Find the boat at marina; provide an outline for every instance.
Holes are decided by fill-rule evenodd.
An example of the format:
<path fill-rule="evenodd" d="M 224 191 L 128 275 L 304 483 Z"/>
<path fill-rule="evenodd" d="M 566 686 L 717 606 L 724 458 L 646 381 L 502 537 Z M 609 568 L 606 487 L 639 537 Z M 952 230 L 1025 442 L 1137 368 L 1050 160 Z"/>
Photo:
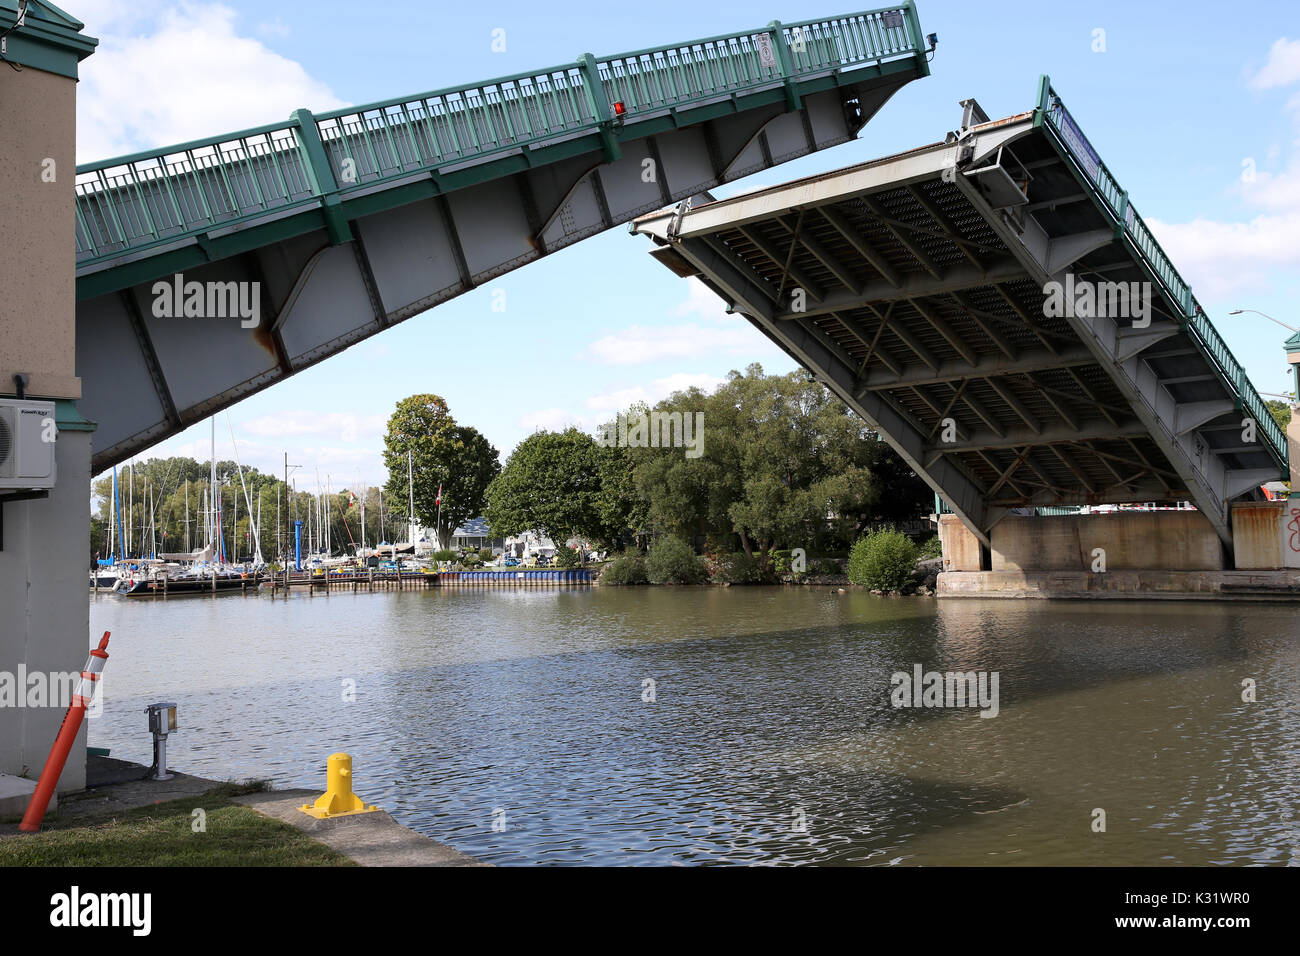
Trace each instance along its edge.
<path fill-rule="evenodd" d="M 123 570 L 115 564 L 107 564 L 89 571 L 89 585 L 91 590 L 115 590 L 121 578 Z"/>
<path fill-rule="evenodd" d="M 256 589 L 266 573 L 263 568 L 244 565 L 204 564 L 183 568 L 178 565 L 152 569 L 138 577 L 124 578 L 116 592 L 125 597 L 154 597 L 190 594 L 213 594 Z"/>

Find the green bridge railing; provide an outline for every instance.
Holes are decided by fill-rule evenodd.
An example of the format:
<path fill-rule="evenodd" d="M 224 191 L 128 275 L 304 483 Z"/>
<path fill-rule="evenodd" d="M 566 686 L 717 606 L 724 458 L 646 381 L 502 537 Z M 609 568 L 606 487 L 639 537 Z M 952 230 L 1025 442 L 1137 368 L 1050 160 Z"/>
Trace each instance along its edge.
<path fill-rule="evenodd" d="M 79 267 L 279 211 L 316 204 L 354 189 L 585 132 L 608 132 L 617 124 L 660 111 L 691 106 L 832 71 L 854 69 L 923 53 L 923 40 L 914 5 L 909 1 L 886 8 L 793 24 L 774 23 L 753 30 L 601 58 L 585 54 L 574 63 L 476 84 L 315 115 L 299 109 L 290 121 L 78 166 L 76 188 L 76 256 Z"/>
<path fill-rule="evenodd" d="M 1243 366 L 1238 362 L 1191 292 L 1191 287 L 1181 276 L 1129 200 L 1128 193 L 1118 183 L 1076 124 L 1051 85 L 1049 76 L 1040 78 L 1036 123 L 1051 131 L 1060 149 L 1083 174 L 1113 221 L 1117 235 L 1127 241 L 1135 255 L 1161 285 L 1169 298 L 1181 311 L 1183 328 L 1190 331 L 1242 408 L 1255 420 L 1257 428 L 1265 435 L 1276 458 L 1285 470 L 1288 464 L 1288 448 L 1285 434 L 1248 378 Z"/>

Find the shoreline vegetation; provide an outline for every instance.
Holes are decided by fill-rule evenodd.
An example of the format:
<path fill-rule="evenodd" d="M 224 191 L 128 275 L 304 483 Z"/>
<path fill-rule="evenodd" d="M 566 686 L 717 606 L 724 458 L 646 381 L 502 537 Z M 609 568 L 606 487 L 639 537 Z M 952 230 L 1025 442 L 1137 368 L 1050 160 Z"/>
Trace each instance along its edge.
<path fill-rule="evenodd" d="M 644 555 L 630 549 L 601 564 L 592 583 L 617 587 L 652 586 L 703 586 L 772 585 L 853 587 L 884 595 L 932 595 L 940 564 L 938 536 L 933 536 L 918 546 L 902 533 L 888 527 L 862 536 L 846 555 L 826 554 L 803 555 L 775 550 L 765 562 L 743 552 L 697 554 L 685 540 L 671 536 L 658 539 Z"/>
<path fill-rule="evenodd" d="M 365 482 L 337 491 L 329 474 L 313 496 L 268 475 L 218 462 L 216 489 L 203 487 L 211 466 L 180 458 L 135 463 L 112 505 L 112 475 L 95 482 L 99 504 L 91 529 L 91 554 L 106 548 L 116 520 L 151 552 L 193 543 L 190 521 L 207 491 L 219 505 L 219 527 L 236 559 L 256 551 L 276 557 L 293 543 L 283 534 L 299 516 L 307 516 L 307 537 L 334 554 L 367 541 L 393 540 L 413 527 L 432 529 L 434 559 L 465 566 L 489 564 L 495 554 L 451 552 L 453 531 L 471 517 L 483 516 L 493 542 L 530 534 L 556 542 L 555 567 L 565 570 L 581 564 L 573 543 L 613 558 L 599 576 L 609 584 L 700 584 L 803 583 L 846 576 L 848 582 L 885 593 L 909 593 L 932 585 L 917 569 L 917 558 L 939 556 L 928 519 L 934 495 L 887 443 L 844 406 L 824 385 L 798 372 L 772 376 L 754 363 L 707 392 L 697 387 L 680 390 L 651 406 L 636 404 L 590 434 L 575 428 L 535 432 L 516 445 L 502 466 L 496 449 L 477 430 L 458 424 L 443 398 L 427 392 L 398 401 L 384 435 L 384 462 L 389 474 L 381 489 Z M 689 435 L 676 423 L 693 422 Z M 919 546 L 907 535 L 928 537 Z"/>
<path fill-rule="evenodd" d="M 939 556 L 928 520 L 934 495 L 883 439 L 849 411 L 823 384 L 800 372 L 772 376 L 753 363 L 742 372 L 734 371 L 711 393 L 695 387 L 676 392 L 652 406 L 635 405 L 600 428 L 595 438 L 575 428 L 536 432 L 520 442 L 486 490 L 484 515 L 494 537 L 536 532 L 557 543 L 586 542 L 610 556 L 598 582 L 607 585 L 671 584 L 850 583 L 883 592 L 909 593 L 932 587 L 928 568 L 917 575 L 917 558 Z M 567 567 L 570 548 L 558 548 L 557 567 Z M 918 547 L 902 530 L 928 538 Z M 690 434 L 675 425 L 692 421 Z"/>

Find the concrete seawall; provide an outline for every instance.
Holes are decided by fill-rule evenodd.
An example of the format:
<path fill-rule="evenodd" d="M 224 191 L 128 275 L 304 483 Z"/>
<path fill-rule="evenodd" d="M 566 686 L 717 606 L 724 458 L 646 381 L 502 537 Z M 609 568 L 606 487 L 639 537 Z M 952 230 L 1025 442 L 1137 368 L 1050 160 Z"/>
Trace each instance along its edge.
<path fill-rule="evenodd" d="M 1285 501 L 1239 502 L 1232 507 L 1232 542 L 1226 546 L 1205 516 L 1194 510 L 1123 510 L 1107 513 L 1039 516 L 1007 515 L 992 528 L 987 550 L 954 514 L 939 516 L 944 568 L 935 588 L 937 597 L 1150 598 L 1232 600 L 1292 600 L 1300 598 L 1300 530 L 1300 509 Z"/>
<path fill-rule="evenodd" d="M 1042 571 L 988 571 L 946 572 L 938 575 L 936 595 L 948 598 L 1080 598 L 1084 599 L 1300 601 L 1300 571 L 1224 571 L 1117 570 L 1100 573 L 1085 571 L 1046 570 Z"/>

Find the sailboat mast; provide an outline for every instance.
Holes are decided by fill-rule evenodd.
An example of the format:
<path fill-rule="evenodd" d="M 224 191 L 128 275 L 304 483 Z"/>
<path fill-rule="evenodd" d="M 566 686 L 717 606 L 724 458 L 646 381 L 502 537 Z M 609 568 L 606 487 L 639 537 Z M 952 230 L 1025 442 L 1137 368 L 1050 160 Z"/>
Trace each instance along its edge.
<path fill-rule="evenodd" d="M 215 436 L 215 414 L 210 419 L 210 480 L 209 491 L 210 517 L 212 533 L 211 539 L 216 546 L 213 557 L 220 556 L 221 542 L 216 538 L 219 527 L 217 515 L 218 511 L 218 500 L 215 493 L 216 485 Z"/>
<path fill-rule="evenodd" d="M 132 461 L 129 465 L 128 500 L 128 508 L 127 515 L 128 521 L 126 526 L 127 536 L 126 548 L 128 557 L 132 553 L 133 537 L 132 533 L 135 519 L 134 513 L 133 492 L 134 462 Z"/>
<path fill-rule="evenodd" d="M 114 557 L 117 544 L 117 539 L 120 535 L 120 502 L 118 493 L 117 472 L 115 465 L 113 471 L 111 512 L 110 519 L 110 523 L 113 530 L 113 544 L 114 550 L 110 552 L 110 557 Z"/>
<path fill-rule="evenodd" d="M 412 548 L 412 554 L 414 557 L 416 536 L 415 531 L 415 515 L 413 501 L 413 483 L 412 452 L 408 447 L 408 480 L 409 512 L 410 532 L 409 537 Z"/>
<path fill-rule="evenodd" d="M 185 550 L 187 553 L 191 551 L 190 543 L 189 512 L 188 503 L 188 477 L 185 481 Z"/>

